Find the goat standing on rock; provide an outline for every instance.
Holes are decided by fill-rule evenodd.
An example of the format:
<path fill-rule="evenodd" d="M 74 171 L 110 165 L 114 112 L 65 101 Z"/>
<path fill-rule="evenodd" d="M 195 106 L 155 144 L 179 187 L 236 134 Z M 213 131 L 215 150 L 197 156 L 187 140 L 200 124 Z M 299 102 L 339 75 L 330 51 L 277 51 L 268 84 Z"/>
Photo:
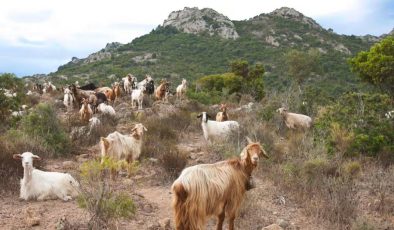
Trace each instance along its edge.
<path fill-rule="evenodd" d="M 230 159 L 212 164 L 202 164 L 189 167 L 184 169 L 179 177 L 175 181 L 172 186 L 173 198 L 173 205 L 175 216 L 175 224 L 176 230 L 198 230 L 205 229 L 207 219 L 211 216 L 216 216 L 218 220 L 216 229 L 221 230 L 226 216 L 229 218 L 229 229 L 233 230 L 235 217 L 237 216 L 245 193 L 248 189 L 249 179 L 257 165 L 260 157 L 268 157 L 261 145 L 248 139 L 248 144 L 242 151 L 239 158 Z"/>

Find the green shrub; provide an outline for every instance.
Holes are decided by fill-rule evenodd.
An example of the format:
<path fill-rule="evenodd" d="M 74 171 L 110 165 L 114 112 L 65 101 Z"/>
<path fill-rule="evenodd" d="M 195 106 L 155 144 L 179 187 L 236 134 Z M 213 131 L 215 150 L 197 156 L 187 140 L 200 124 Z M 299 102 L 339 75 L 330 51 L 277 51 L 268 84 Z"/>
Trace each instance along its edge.
<path fill-rule="evenodd" d="M 388 95 L 374 94 L 348 93 L 339 98 L 336 103 L 325 107 L 324 111 L 315 119 L 315 129 L 322 139 L 328 143 L 328 149 L 338 151 L 336 142 L 333 137 L 338 136 L 341 130 L 343 138 L 347 139 L 346 150 L 342 149 L 341 151 L 345 151 L 349 153 L 360 153 L 369 156 L 378 156 L 381 152 L 389 150 L 394 154 L 394 119 L 388 119 L 383 115 L 393 106 L 393 102 Z M 342 131 L 346 129 L 347 135 Z"/>
<path fill-rule="evenodd" d="M 351 178 L 355 177 L 360 174 L 361 170 L 361 166 L 360 162 L 356 161 L 349 161 L 351 162 L 347 162 L 342 165 L 343 171 L 345 174 L 347 176 Z"/>
<path fill-rule="evenodd" d="M 110 177 L 110 170 L 117 169 L 122 166 L 116 161 L 107 158 L 103 164 L 96 160 L 86 162 L 81 165 L 81 191 L 77 201 L 80 207 L 85 209 L 90 213 L 91 217 L 88 224 L 90 229 L 99 229 L 114 228 L 119 218 L 129 218 L 133 216 L 136 208 L 132 199 L 126 193 L 116 193 L 113 191 Z"/>
<path fill-rule="evenodd" d="M 64 130 L 56 116 L 56 113 L 50 105 L 46 104 L 40 104 L 36 106 L 35 110 L 28 115 L 23 117 L 21 121 L 20 129 L 25 133 L 32 138 L 37 139 L 43 140 L 44 145 L 48 148 L 52 149 L 53 155 L 58 156 L 65 154 L 70 152 L 71 144 L 70 140 L 68 136 Z"/>

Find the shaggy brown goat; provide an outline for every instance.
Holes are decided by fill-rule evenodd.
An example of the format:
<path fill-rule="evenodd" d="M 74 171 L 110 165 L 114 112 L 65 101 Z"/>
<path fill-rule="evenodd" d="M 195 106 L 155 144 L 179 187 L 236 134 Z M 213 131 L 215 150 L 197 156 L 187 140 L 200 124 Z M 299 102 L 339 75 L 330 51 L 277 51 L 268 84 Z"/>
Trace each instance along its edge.
<path fill-rule="evenodd" d="M 221 230 L 226 214 L 229 219 L 229 229 L 234 230 L 234 221 L 239 211 L 245 193 L 249 185 L 249 179 L 261 156 L 269 158 L 259 143 L 252 142 L 248 138 L 248 144 L 241 153 L 239 158 L 231 159 L 213 164 L 204 164 L 192 166 L 184 169 L 179 177 L 172 185 L 173 199 L 173 206 L 175 213 L 175 226 L 177 230 L 200 230 L 205 229 L 207 219 L 211 216 L 216 216 L 218 220 L 217 225 L 217 230 Z"/>

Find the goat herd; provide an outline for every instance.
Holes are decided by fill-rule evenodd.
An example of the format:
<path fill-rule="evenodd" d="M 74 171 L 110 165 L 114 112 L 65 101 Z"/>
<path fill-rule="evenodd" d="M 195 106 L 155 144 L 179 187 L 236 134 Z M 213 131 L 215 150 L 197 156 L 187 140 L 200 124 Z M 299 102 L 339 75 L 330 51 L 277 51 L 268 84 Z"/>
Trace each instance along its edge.
<path fill-rule="evenodd" d="M 207 219 L 211 216 L 217 216 L 217 229 L 222 229 L 223 223 L 227 215 L 230 230 L 234 229 L 234 222 L 246 191 L 253 187 L 251 181 L 251 176 L 261 157 L 269 158 L 260 143 L 254 142 L 247 138 L 248 143 L 240 153 L 240 157 L 211 164 L 205 164 L 195 165 L 184 169 L 181 174 L 172 185 L 173 203 L 176 229 L 205 229 Z M 81 104 L 79 112 L 81 119 L 85 122 L 90 121 L 94 125 L 100 122 L 97 117 L 92 117 L 95 112 L 112 115 L 116 112 L 110 104 L 119 99 L 122 91 L 131 97 L 133 109 L 138 105 L 138 109 L 142 109 L 144 94 L 150 95 L 154 93 L 154 97 L 158 100 L 168 100 L 169 92 L 169 82 L 163 79 L 155 91 L 152 77 L 148 75 L 139 83 L 134 75 L 129 74 L 120 82 L 116 82 L 110 87 L 104 87 L 96 88 L 92 83 L 79 88 L 78 83 L 63 88 L 64 96 L 63 102 L 69 112 Z M 55 199 L 61 199 L 67 201 L 78 195 L 79 184 L 70 174 L 55 172 L 44 172 L 33 167 L 33 160 L 39 160 L 40 157 L 29 152 L 21 154 L 14 154 L 14 158 L 22 161 L 22 165 L 24 169 L 24 175 L 21 180 L 20 197 L 25 200 L 34 199 L 38 200 Z M 148 131 L 144 125 L 140 123 L 132 127 L 131 134 L 125 135 L 115 131 L 106 137 L 101 137 L 100 142 L 101 158 L 109 157 L 115 160 L 125 160 L 129 163 L 138 159 L 141 152 L 144 132 Z M 198 115 L 201 120 L 204 138 L 209 141 L 228 136 L 232 132 L 239 132 L 239 122 L 229 120 L 226 104 L 221 104 L 220 111 L 217 115 L 215 120 L 209 120 L 210 116 L 205 112 Z M 276 111 L 281 114 L 288 128 L 294 129 L 299 128 L 309 128 L 313 122 L 310 117 L 301 114 L 289 113 L 285 108 L 281 108 Z M 180 100 L 184 97 L 188 84 L 184 78 L 181 83 L 176 89 L 176 97 Z M 49 82 L 42 86 L 36 84 L 33 90 L 40 90 L 44 93 L 53 91 L 57 88 Z"/>

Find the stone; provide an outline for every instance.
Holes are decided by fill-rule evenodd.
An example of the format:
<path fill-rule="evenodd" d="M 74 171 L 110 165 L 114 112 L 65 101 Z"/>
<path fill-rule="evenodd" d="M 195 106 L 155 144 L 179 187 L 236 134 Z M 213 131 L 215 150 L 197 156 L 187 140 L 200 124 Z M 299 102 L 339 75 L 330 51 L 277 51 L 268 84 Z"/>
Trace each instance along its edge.
<path fill-rule="evenodd" d="M 152 205 L 148 204 L 145 204 L 143 207 L 143 211 L 147 213 L 151 213 L 153 210 L 153 209 Z"/>
<path fill-rule="evenodd" d="M 165 219 L 161 219 L 159 222 L 160 227 L 164 230 L 171 229 L 170 222 L 170 218 L 163 218 Z"/>
<path fill-rule="evenodd" d="M 283 219 L 278 219 L 276 222 L 279 226 L 285 229 L 290 225 L 288 221 Z"/>
<path fill-rule="evenodd" d="M 75 165 L 73 161 L 65 161 L 63 162 L 62 163 L 62 168 L 65 169 L 73 169 Z"/>
<path fill-rule="evenodd" d="M 25 222 L 26 226 L 31 227 L 40 225 L 40 219 L 39 215 L 36 210 L 35 211 L 32 207 L 28 207 L 23 211 L 25 218 Z"/>
<path fill-rule="evenodd" d="M 206 33 L 210 35 L 217 35 L 223 38 L 228 39 L 237 39 L 239 36 L 232 21 L 227 17 L 219 13 L 212 9 L 208 8 L 201 9 L 201 10 L 196 7 L 192 8 L 186 7 L 182 10 L 172 12 L 169 16 L 164 22 L 162 27 L 170 26 L 174 27 L 181 31 L 185 33 L 198 34 Z"/>
<path fill-rule="evenodd" d="M 283 228 L 276 224 L 272 224 L 268 226 L 262 228 L 262 230 L 283 230 Z"/>

